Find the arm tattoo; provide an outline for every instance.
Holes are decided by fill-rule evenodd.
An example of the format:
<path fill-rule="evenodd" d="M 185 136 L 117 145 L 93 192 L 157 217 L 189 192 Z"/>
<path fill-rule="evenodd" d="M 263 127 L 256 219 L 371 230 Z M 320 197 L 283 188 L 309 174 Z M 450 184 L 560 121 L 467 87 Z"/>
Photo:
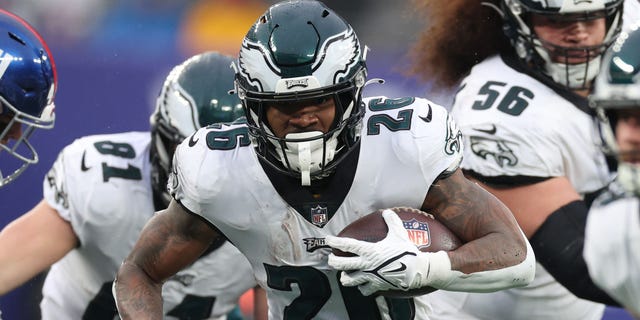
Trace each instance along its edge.
<path fill-rule="evenodd" d="M 165 212 L 158 212 L 145 229 L 149 227 L 150 233 L 144 233 L 145 237 L 141 237 L 139 241 L 140 246 L 145 248 L 136 258 L 135 262 L 149 272 L 149 276 L 156 282 L 160 282 L 171 276 L 196 259 L 206 250 L 211 242 L 216 239 L 217 235 L 210 226 L 197 217 L 189 213 L 169 214 Z M 165 266 L 160 270 L 155 266 Z"/>
<path fill-rule="evenodd" d="M 468 243 L 450 254 L 452 268 L 468 273 L 484 270 L 498 269 L 516 264 L 524 260 L 526 251 L 525 243 L 516 222 L 508 208 L 492 195 L 474 183 L 466 179 L 459 171 L 449 177 L 438 181 L 429 189 L 423 208 L 432 213 L 446 226 Z"/>
<path fill-rule="evenodd" d="M 217 233 L 208 225 L 196 217 L 181 210 L 174 206 L 158 213 L 147 223 L 130 255 L 121 266 L 116 283 L 116 292 L 117 304 L 120 315 L 123 319 L 162 319 L 162 300 L 161 291 L 163 281 L 194 261 L 205 251 L 211 241 L 217 237 Z"/>

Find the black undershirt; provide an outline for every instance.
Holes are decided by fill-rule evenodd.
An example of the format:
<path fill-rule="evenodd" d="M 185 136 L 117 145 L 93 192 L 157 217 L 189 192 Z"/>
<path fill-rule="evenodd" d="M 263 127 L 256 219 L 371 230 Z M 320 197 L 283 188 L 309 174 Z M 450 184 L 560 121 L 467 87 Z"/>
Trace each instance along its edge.
<path fill-rule="evenodd" d="M 357 143 L 335 168 L 335 171 L 329 176 L 319 180 L 312 180 L 310 186 L 302 186 L 299 178 L 289 176 L 282 173 L 277 170 L 260 157 L 259 162 L 274 188 L 287 204 L 292 207 L 308 221 L 320 227 L 324 226 L 324 223 L 313 222 L 313 212 L 325 212 L 327 216 L 327 222 L 333 216 L 345 199 L 353 183 L 358 163 L 360 147 L 360 143 Z"/>

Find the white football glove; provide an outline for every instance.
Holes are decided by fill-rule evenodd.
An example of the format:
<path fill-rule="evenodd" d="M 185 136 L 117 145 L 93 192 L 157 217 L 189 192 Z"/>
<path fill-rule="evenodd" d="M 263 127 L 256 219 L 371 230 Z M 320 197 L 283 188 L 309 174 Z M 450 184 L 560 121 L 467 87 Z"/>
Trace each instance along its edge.
<path fill-rule="evenodd" d="M 447 278 L 446 273 L 451 270 L 450 260 L 446 252 L 442 251 L 431 253 L 420 252 L 413 242 L 411 242 L 401 220 L 395 212 L 387 209 L 383 211 L 382 216 L 389 229 L 387 236 L 381 241 L 374 243 L 341 237 L 329 236 L 325 237 L 325 243 L 331 247 L 346 252 L 350 252 L 358 255 L 353 257 L 342 257 L 330 254 L 328 258 L 328 264 L 335 269 L 343 271 L 340 280 L 344 286 L 357 286 L 363 295 L 368 296 L 378 291 L 395 290 L 405 291 L 426 286 L 438 287 L 445 284 Z"/>

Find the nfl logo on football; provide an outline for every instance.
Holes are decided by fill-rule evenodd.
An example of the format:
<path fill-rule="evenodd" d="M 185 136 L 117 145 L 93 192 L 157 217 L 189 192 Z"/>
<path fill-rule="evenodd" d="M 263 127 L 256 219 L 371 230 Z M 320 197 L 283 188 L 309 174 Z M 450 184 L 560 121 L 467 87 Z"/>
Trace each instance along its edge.
<path fill-rule="evenodd" d="M 322 227 L 327 223 L 328 219 L 327 212 L 328 212 L 327 207 L 318 205 L 317 206 L 310 209 L 311 213 L 312 223 L 318 227 Z"/>
<path fill-rule="evenodd" d="M 412 219 L 408 221 L 403 221 L 403 225 L 407 232 L 410 240 L 420 249 L 425 248 L 430 246 L 430 234 L 428 224 L 416 220 L 416 219 Z"/>

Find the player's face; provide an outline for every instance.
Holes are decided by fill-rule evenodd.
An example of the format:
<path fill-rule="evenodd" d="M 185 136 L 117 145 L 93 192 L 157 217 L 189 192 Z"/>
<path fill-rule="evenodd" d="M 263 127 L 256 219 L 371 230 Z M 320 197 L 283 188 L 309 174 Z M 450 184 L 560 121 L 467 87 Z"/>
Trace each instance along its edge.
<path fill-rule="evenodd" d="M 15 140 L 19 139 L 22 134 L 22 128 L 20 123 L 16 122 L 11 125 L 7 134 L 1 136 L 0 143 L 5 144 L 11 139 Z M 11 122 L 13 118 L 12 114 L 6 115 L 8 114 L 0 115 L 0 135 L 5 131 Z"/>
<path fill-rule="evenodd" d="M 567 48 L 575 48 L 595 46 L 601 45 L 604 41 L 606 30 L 605 18 L 603 17 L 586 20 L 582 19 L 577 15 L 574 19 L 569 16 L 559 19 L 553 16 L 545 15 L 531 14 L 531 21 L 534 31 L 545 47 L 550 52 L 552 61 L 569 64 L 585 63 L 590 55 L 593 59 L 598 53 L 595 48 L 592 52 L 576 50 L 566 53 L 570 55 L 567 57 L 555 46 Z"/>
<path fill-rule="evenodd" d="M 328 132 L 335 117 L 335 103 L 332 97 L 325 97 L 298 101 L 294 103 L 288 103 L 268 104 L 266 110 L 266 118 L 274 134 L 279 138 L 284 138 L 287 134 L 313 131 Z"/>
<path fill-rule="evenodd" d="M 636 164 L 640 164 L 640 110 L 622 110 L 617 112 L 616 137 L 617 142 L 620 149 L 620 153 L 623 161 Z"/>

